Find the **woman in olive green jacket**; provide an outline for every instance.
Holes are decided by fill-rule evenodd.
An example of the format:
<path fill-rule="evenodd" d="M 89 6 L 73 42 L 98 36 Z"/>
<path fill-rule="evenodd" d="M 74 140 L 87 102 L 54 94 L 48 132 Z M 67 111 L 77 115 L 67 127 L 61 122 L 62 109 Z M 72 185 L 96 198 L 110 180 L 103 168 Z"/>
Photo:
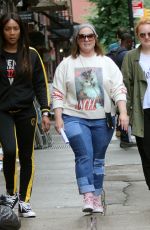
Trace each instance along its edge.
<path fill-rule="evenodd" d="M 136 34 L 140 42 L 141 43 L 139 47 L 135 49 L 128 52 L 125 57 L 122 66 L 122 71 L 124 78 L 124 82 L 127 88 L 128 93 L 127 96 L 127 104 L 128 114 L 130 118 L 130 123 L 132 127 L 132 134 L 135 135 L 138 149 L 141 157 L 142 163 L 145 179 L 149 189 L 150 189 L 150 140 L 149 136 L 150 126 L 150 18 L 141 19 L 138 23 L 136 27 Z"/>

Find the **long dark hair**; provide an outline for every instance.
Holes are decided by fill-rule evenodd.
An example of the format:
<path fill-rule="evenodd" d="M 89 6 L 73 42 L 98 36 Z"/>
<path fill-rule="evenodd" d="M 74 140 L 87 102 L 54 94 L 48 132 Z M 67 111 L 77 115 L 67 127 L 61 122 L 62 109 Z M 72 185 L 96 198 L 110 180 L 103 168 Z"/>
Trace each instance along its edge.
<path fill-rule="evenodd" d="M 17 75 L 21 75 L 22 73 L 26 73 L 27 75 L 27 76 L 31 77 L 31 73 L 32 71 L 30 58 L 29 51 L 29 42 L 28 35 L 25 28 L 20 16 L 16 13 L 12 12 L 14 13 L 8 13 L 1 16 L 0 21 L 0 53 L 4 47 L 6 40 L 5 42 L 4 33 L 4 28 L 8 21 L 12 19 L 19 25 L 20 29 L 20 37 L 18 41 L 17 50 L 17 63 L 16 67 Z"/>

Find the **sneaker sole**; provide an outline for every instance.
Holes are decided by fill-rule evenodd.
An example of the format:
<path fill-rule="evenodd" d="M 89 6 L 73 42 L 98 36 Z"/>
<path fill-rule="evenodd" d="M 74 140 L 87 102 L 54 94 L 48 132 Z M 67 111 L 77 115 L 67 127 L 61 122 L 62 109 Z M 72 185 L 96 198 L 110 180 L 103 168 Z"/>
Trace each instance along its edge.
<path fill-rule="evenodd" d="M 103 214 L 104 212 L 104 210 L 93 210 L 93 213 L 99 213 Z"/>
<path fill-rule="evenodd" d="M 93 212 L 93 209 L 91 208 L 86 208 L 81 211 L 83 212 Z"/>
<path fill-rule="evenodd" d="M 19 217 L 30 218 L 35 218 L 36 216 L 36 215 L 24 213 L 19 213 Z"/>

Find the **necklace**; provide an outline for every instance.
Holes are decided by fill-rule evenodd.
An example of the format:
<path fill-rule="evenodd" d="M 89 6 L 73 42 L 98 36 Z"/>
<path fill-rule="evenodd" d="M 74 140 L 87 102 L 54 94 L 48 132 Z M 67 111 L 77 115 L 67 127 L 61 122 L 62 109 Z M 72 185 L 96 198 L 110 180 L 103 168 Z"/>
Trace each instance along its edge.
<path fill-rule="evenodd" d="M 88 77 L 89 76 L 89 72 L 92 72 L 92 68 L 87 67 L 89 68 L 87 68 L 85 67 L 81 58 L 81 56 L 79 56 L 79 59 L 82 66 L 84 70 L 84 72 L 87 76 Z"/>

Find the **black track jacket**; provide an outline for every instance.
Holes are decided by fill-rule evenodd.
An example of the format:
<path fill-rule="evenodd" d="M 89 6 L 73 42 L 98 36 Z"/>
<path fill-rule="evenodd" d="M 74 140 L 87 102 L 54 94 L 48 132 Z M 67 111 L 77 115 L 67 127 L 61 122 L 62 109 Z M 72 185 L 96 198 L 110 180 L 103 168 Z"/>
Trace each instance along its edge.
<path fill-rule="evenodd" d="M 25 73 L 21 76 L 16 76 L 12 85 L 10 84 L 5 72 L 6 62 L 5 58 L 1 53 L 0 62 L 0 111 L 13 111 L 22 109 L 30 107 L 33 103 L 35 97 L 35 95 L 41 107 L 42 112 L 51 110 L 50 109 L 50 96 L 48 92 L 48 88 L 47 77 L 43 63 L 38 53 L 35 49 L 30 47 L 30 51 L 32 68 L 32 81 Z"/>

